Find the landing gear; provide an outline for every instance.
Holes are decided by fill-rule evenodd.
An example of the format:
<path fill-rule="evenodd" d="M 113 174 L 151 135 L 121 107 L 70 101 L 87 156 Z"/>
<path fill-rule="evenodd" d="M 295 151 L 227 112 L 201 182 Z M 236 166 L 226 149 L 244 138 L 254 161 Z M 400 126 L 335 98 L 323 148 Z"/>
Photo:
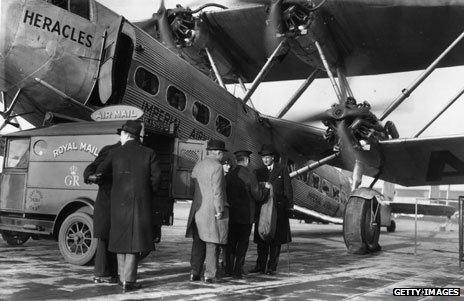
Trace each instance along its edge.
<path fill-rule="evenodd" d="M 363 254 L 375 252 L 381 249 L 380 245 L 378 244 L 380 232 L 380 205 L 374 196 L 372 199 L 367 199 L 357 196 L 351 196 L 347 203 L 344 216 L 343 229 L 344 240 L 350 254 Z"/>
<path fill-rule="evenodd" d="M 388 232 L 393 233 L 391 232 L 395 232 L 396 228 L 396 224 L 394 220 L 391 220 L 390 226 L 388 226 L 386 227 L 387 231 Z"/>

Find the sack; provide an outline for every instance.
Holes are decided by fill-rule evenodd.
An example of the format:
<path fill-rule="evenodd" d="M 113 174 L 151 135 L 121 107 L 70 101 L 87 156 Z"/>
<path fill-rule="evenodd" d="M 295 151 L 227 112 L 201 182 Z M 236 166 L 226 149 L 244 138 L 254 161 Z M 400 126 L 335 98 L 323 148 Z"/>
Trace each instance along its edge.
<path fill-rule="evenodd" d="M 273 239 L 275 235 L 276 227 L 277 214 L 274 203 L 273 191 L 273 187 L 271 186 L 268 199 L 266 203 L 262 204 L 259 218 L 258 227 L 258 232 L 261 239 L 265 241 Z"/>

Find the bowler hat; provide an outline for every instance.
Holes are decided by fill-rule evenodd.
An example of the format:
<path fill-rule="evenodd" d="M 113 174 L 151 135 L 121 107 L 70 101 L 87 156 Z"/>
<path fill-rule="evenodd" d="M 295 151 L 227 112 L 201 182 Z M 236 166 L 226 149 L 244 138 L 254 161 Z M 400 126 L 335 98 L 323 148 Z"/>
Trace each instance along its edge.
<path fill-rule="evenodd" d="M 120 135 L 121 131 L 126 131 L 124 132 L 130 133 L 137 137 L 139 137 L 142 129 L 142 125 L 141 122 L 133 120 L 127 120 L 125 124 L 123 124 L 121 128 L 117 129 L 117 130 L 118 135 Z"/>
<path fill-rule="evenodd" d="M 257 153 L 262 156 L 275 155 L 277 154 L 277 152 L 274 147 L 273 145 L 269 144 L 263 144 L 260 151 Z"/>
<path fill-rule="evenodd" d="M 220 150 L 225 152 L 227 151 L 225 148 L 225 142 L 221 140 L 210 139 L 212 140 L 208 140 L 207 145 L 207 150 Z"/>
<path fill-rule="evenodd" d="M 233 155 L 238 156 L 244 156 L 249 157 L 252 153 L 251 151 L 245 150 L 240 150 L 233 153 L 235 154 Z"/>

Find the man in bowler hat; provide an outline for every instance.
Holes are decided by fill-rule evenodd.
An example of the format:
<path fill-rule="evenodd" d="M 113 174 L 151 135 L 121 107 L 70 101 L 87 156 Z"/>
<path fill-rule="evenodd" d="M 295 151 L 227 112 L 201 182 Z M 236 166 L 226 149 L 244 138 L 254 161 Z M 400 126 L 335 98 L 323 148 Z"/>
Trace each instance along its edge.
<path fill-rule="evenodd" d="M 99 185 L 99 188 L 94 207 L 94 237 L 97 238 L 97 246 L 94 263 L 94 277 L 93 279 L 95 283 L 116 283 L 118 280 L 118 270 L 116 255 L 115 253 L 108 251 L 108 245 L 110 226 L 110 197 L 112 182 L 112 178 L 110 174 L 103 178 L 95 176 L 95 173 L 97 168 L 106 158 L 110 150 L 121 146 L 120 141 L 115 144 L 109 145 L 103 147 L 96 158 L 84 171 L 84 183 L 89 184 L 94 183 Z"/>
<path fill-rule="evenodd" d="M 272 275 L 276 273 L 277 266 L 281 247 L 281 245 L 291 241 L 291 236 L 289 222 L 289 211 L 293 206 L 293 192 L 289 173 L 286 167 L 276 162 L 275 158 L 278 155 L 273 146 L 274 145 L 264 144 L 259 153 L 265 166 L 255 170 L 258 182 L 268 182 L 273 186 L 274 198 L 277 216 L 275 236 L 268 241 L 262 240 L 258 233 L 259 221 L 255 224 L 254 241 L 257 245 L 258 256 L 255 268 L 249 272 L 256 273 L 258 272 Z M 259 217 L 260 210 L 257 210 L 257 216 Z"/>
<path fill-rule="evenodd" d="M 158 187 L 161 172 L 157 162 L 156 154 L 152 149 L 142 146 L 139 140 L 142 124 L 138 121 L 128 120 L 118 131 L 120 135 L 121 147 L 111 150 L 104 162 L 97 169 L 97 173 L 106 174 L 112 174 L 111 205 L 111 225 L 109 239 L 109 251 L 117 253 L 118 267 L 120 278 L 120 284 L 125 292 L 140 288 L 140 284 L 136 282 L 137 276 L 138 253 L 151 251 L 154 249 L 153 242 L 153 222 L 152 218 L 154 194 Z"/>
<path fill-rule="evenodd" d="M 221 160 L 225 151 L 225 142 L 218 140 L 209 140 L 207 144 L 207 153 L 206 157 L 194 166 L 191 177 L 194 182 L 194 195 L 188 219 L 186 237 L 193 237 L 192 249 L 190 262 L 191 266 L 190 280 L 195 281 L 200 280 L 203 267 L 205 263 L 204 282 L 211 283 L 215 281 L 217 269 L 217 250 L 218 244 L 227 244 L 228 218 L 226 212 L 225 182 Z"/>
<path fill-rule="evenodd" d="M 247 169 L 250 162 L 250 156 L 252 152 L 247 150 L 241 150 L 234 153 L 236 159 L 237 165 L 234 169 L 230 171 L 226 177 L 226 192 L 229 205 L 229 233 L 226 257 L 226 272 L 237 279 L 242 278 L 243 268 L 245 258 L 249 243 L 249 238 L 255 217 L 255 211 L 256 203 L 263 199 L 263 190 L 259 185 L 255 175 Z"/>

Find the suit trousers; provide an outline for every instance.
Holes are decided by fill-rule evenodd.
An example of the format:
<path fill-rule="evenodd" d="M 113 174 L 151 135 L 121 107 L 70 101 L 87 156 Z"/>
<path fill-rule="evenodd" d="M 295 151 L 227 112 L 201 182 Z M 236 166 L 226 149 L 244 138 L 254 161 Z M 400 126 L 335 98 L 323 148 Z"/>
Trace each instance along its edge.
<path fill-rule="evenodd" d="M 98 238 L 97 247 L 95 256 L 94 275 L 98 277 L 104 277 L 117 276 L 118 272 L 118 267 L 116 255 L 115 253 L 108 251 L 107 246 L 108 248 L 108 241 L 100 238 Z"/>
<path fill-rule="evenodd" d="M 210 279 L 215 278 L 217 270 L 217 249 L 218 245 L 214 243 L 206 242 L 202 241 L 199 236 L 196 226 L 194 226 L 193 233 L 193 239 L 191 255 L 190 263 L 191 265 L 191 274 L 196 276 L 200 276 L 202 272 L 204 263 L 205 265 L 204 277 Z"/>
<path fill-rule="evenodd" d="M 276 243 L 273 241 L 269 241 L 267 242 L 259 242 L 257 245 L 257 250 L 258 256 L 256 264 L 256 268 L 264 271 L 269 270 L 275 272 L 277 268 L 281 247 L 281 243 Z"/>
<path fill-rule="evenodd" d="M 226 261 L 226 269 L 227 273 L 237 275 L 242 275 L 243 271 L 243 267 L 245 262 L 246 253 L 249 245 L 249 237 L 251 232 L 252 224 L 229 224 L 229 230 L 227 250 Z"/>
<path fill-rule="evenodd" d="M 126 253 L 128 254 L 119 254 L 118 252 L 117 256 L 118 264 L 118 269 L 121 283 L 128 282 L 135 282 L 137 277 L 138 258 L 138 254 Z"/>

